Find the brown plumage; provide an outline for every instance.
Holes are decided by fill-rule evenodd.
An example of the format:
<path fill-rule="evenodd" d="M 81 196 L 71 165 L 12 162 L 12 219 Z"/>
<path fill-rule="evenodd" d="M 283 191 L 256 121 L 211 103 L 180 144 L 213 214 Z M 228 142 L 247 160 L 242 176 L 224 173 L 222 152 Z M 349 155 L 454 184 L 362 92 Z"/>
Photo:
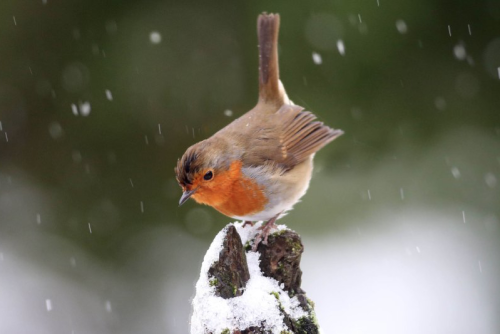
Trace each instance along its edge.
<path fill-rule="evenodd" d="M 180 204 L 191 197 L 200 203 L 211 205 L 222 213 L 231 217 L 248 221 L 268 220 L 256 243 L 263 237 L 266 238 L 276 219 L 285 211 L 289 210 L 306 192 L 311 176 L 313 154 L 342 134 L 342 130 L 334 130 L 316 120 L 313 114 L 294 104 L 290 101 L 279 79 L 278 52 L 278 34 L 280 19 L 279 14 L 261 14 L 258 19 L 259 57 L 259 100 L 254 108 L 219 131 L 209 138 L 190 147 L 179 161 L 175 170 L 178 181 L 184 192 Z"/>
<path fill-rule="evenodd" d="M 261 101 L 264 102 L 274 104 L 280 106 L 284 103 L 283 94 L 279 87 L 279 73 L 278 50 L 278 36 L 280 21 L 280 16 L 277 14 L 259 15 L 257 25 L 259 44 L 259 95 Z"/>

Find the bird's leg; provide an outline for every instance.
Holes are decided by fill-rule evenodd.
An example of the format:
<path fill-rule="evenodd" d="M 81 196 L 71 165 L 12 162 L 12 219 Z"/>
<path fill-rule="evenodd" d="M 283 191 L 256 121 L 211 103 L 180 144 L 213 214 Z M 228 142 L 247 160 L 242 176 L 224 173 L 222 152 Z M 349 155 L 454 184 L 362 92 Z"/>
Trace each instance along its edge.
<path fill-rule="evenodd" d="M 263 243 L 263 244 L 267 245 L 268 238 L 268 234 L 269 236 L 271 230 L 276 226 L 275 222 L 281 214 L 281 212 L 275 216 L 262 225 L 259 229 L 261 232 L 257 234 L 256 238 L 255 239 L 254 244 L 252 248 L 253 251 L 256 251 L 259 244 L 264 238 Z"/>
<path fill-rule="evenodd" d="M 244 228 L 246 225 L 250 225 L 252 227 L 254 226 L 255 222 L 249 221 L 245 221 L 242 227 Z"/>

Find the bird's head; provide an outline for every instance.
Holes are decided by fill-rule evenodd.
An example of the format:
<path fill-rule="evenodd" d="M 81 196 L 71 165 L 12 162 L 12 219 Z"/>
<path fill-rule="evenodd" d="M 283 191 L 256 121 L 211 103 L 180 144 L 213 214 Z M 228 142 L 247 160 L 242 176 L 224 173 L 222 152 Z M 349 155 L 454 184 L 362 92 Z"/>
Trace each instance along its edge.
<path fill-rule="evenodd" d="M 228 172 L 230 163 L 224 158 L 224 154 L 205 141 L 202 141 L 188 148 L 180 160 L 179 158 L 175 171 L 177 181 L 183 191 L 179 204 L 180 206 L 190 198 L 194 198 L 197 202 L 212 205 L 228 187 L 231 182 L 231 176 Z"/>

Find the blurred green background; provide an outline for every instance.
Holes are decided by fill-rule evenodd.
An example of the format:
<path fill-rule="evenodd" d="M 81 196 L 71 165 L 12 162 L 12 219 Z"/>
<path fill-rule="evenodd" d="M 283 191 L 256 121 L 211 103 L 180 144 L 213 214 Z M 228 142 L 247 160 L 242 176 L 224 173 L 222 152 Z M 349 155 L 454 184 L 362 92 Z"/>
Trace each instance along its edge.
<path fill-rule="evenodd" d="M 260 12 L 280 12 L 282 20 L 279 45 L 281 78 L 291 99 L 314 113 L 327 124 L 346 133 L 315 156 L 316 171 L 308 193 L 290 214 L 280 221 L 301 233 L 305 242 L 303 287 L 316 303 L 319 321 L 326 333 L 500 333 L 500 291 L 500 2 L 431 0 L 309 1 L 117 1 L 5 0 L 0 3 L 0 333 L 189 333 L 190 303 L 203 255 L 214 236 L 230 219 L 192 201 L 178 208 L 179 191 L 172 168 L 187 147 L 210 135 L 254 106 L 257 99 L 257 58 L 256 19 Z"/>

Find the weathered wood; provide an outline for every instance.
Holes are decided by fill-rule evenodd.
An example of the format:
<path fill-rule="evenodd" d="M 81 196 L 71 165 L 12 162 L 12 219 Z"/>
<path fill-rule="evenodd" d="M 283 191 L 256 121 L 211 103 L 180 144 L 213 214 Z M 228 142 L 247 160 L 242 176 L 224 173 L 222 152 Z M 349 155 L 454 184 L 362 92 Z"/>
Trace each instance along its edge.
<path fill-rule="evenodd" d="M 256 250 L 260 253 L 260 268 L 264 276 L 272 278 L 279 282 L 290 297 L 297 297 L 301 307 L 308 315 L 297 320 L 291 318 L 278 303 L 279 310 L 283 316 L 283 321 L 288 329 L 287 334 L 316 334 L 320 332 L 316 321 L 312 302 L 306 296 L 301 287 L 301 280 L 302 272 L 300 268 L 301 255 L 304 249 L 300 236 L 296 232 L 289 230 L 283 230 L 269 235 L 267 246 L 261 243 Z M 240 236 L 233 225 L 228 225 L 227 231 L 219 257 L 219 261 L 215 262 L 209 269 L 209 282 L 215 286 L 216 294 L 221 297 L 227 299 L 242 295 L 247 282 L 250 278 L 246 258 L 246 251 L 250 252 L 252 242 L 242 245 Z M 221 334 L 269 334 L 271 332 L 263 322 L 261 326 L 242 329 L 229 329 Z"/>
<path fill-rule="evenodd" d="M 261 255 L 260 267 L 265 276 L 271 277 L 284 284 L 284 289 L 294 295 L 303 292 L 301 288 L 300 289 L 302 272 L 300 266 L 301 255 L 304 249 L 299 235 L 295 232 L 287 230 L 272 234 L 268 238 L 268 245 L 260 243 L 257 250 Z"/>
<path fill-rule="evenodd" d="M 241 239 L 234 226 L 230 225 L 223 243 L 223 248 L 219 256 L 219 260 L 212 265 L 209 270 L 210 283 L 215 286 L 216 295 L 226 299 L 239 296 L 243 293 L 243 289 L 250 277 L 246 258 Z"/>

